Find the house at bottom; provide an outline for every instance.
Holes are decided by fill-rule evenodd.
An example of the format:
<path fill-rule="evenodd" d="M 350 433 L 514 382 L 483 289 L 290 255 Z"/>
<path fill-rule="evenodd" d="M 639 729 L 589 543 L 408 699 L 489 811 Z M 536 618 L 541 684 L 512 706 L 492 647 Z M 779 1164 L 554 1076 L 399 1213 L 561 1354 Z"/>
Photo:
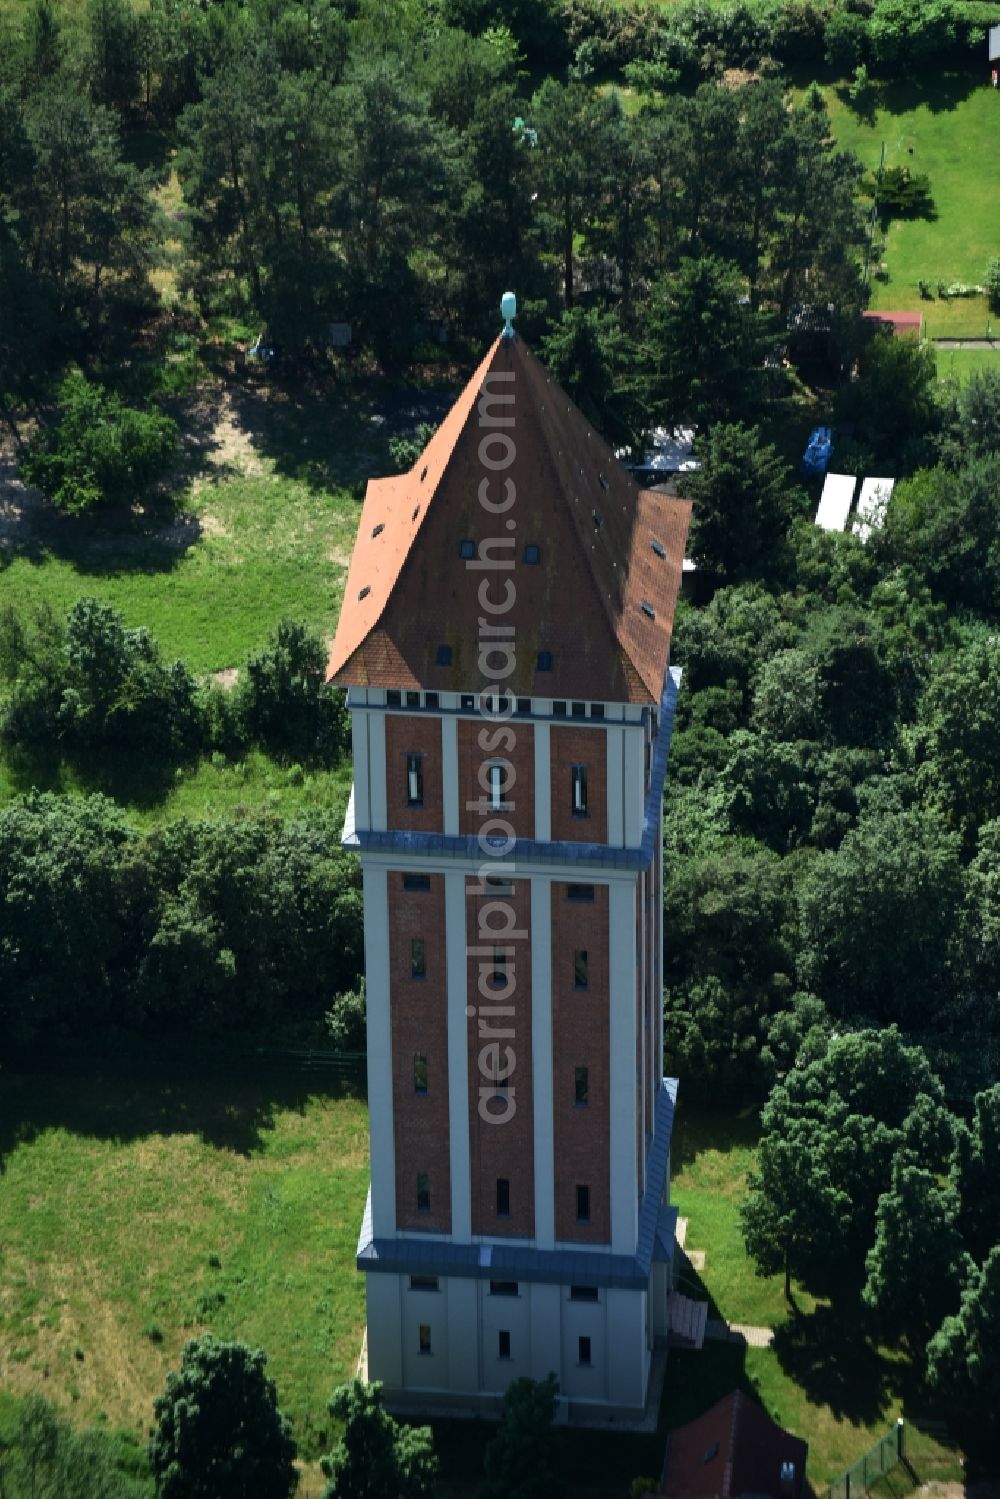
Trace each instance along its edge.
<path fill-rule="evenodd" d="M 658 1494 L 647 1499 L 802 1499 L 808 1444 L 778 1425 L 751 1396 L 737 1389 L 693 1421 L 671 1433 L 667 1440 L 664 1470 Z"/>
<path fill-rule="evenodd" d="M 669 1150 L 677 1083 L 662 1076 L 662 945 L 661 804 L 679 676 L 668 658 L 690 510 L 683 500 L 641 489 L 509 326 L 493 346 L 410 472 L 369 482 L 328 675 L 349 692 L 355 778 L 343 839 L 363 865 L 372 1180 L 356 1258 L 366 1278 L 368 1368 L 396 1409 L 494 1409 L 511 1379 L 556 1373 L 569 1416 L 639 1414 L 648 1399 L 655 1341 L 665 1336 L 676 1215 L 669 1202 Z"/>

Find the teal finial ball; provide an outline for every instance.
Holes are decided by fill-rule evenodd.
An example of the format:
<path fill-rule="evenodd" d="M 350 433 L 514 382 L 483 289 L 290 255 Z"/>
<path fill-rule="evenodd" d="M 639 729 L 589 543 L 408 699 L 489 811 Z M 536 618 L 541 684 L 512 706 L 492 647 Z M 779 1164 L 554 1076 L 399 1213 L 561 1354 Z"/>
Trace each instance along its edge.
<path fill-rule="evenodd" d="M 516 297 L 514 293 L 508 291 L 503 294 L 500 306 L 501 314 L 505 321 L 503 332 L 503 338 L 514 338 L 514 330 L 511 322 L 516 315 L 517 309 Z"/>

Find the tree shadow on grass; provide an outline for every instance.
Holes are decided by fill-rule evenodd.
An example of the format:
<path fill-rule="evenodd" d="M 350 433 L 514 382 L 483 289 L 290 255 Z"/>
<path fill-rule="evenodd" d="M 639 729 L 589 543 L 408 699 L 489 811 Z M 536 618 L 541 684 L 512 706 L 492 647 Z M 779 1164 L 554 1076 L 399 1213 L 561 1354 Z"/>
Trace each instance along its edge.
<path fill-rule="evenodd" d="M 906 76 L 900 75 L 878 81 L 881 108 L 895 114 L 902 114 L 924 106 L 935 114 L 951 111 L 984 85 L 980 70 L 941 72 L 928 68 L 921 72 Z"/>
<path fill-rule="evenodd" d="M 834 1306 L 820 1305 L 808 1314 L 798 1314 L 775 1330 L 772 1347 L 784 1372 L 805 1392 L 812 1403 L 828 1405 L 836 1416 L 860 1424 L 874 1424 L 885 1414 L 898 1391 L 902 1366 L 889 1358 L 873 1343 L 863 1315 L 841 1301 Z"/>
<path fill-rule="evenodd" d="M 9 1152 L 49 1129 L 126 1144 L 154 1135 L 193 1134 L 214 1147 L 248 1157 L 263 1147 L 265 1133 L 273 1128 L 277 1111 L 304 1111 L 308 1099 L 320 1093 L 329 1097 L 358 1096 L 348 1083 L 307 1075 L 291 1067 L 237 1060 L 224 1066 L 225 1048 L 220 1044 L 214 1064 L 197 1059 L 198 1048 L 208 1054 L 211 1043 L 187 1044 L 188 1062 L 164 1053 L 163 1038 L 149 1038 L 144 1052 L 137 1048 L 127 1056 L 81 1056 L 7 1061 L 0 1097 L 0 1175 Z"/>
<path fill-rule="evenodd" d="M 32 791 L 66 794 L 104 794 L 126 809 L 151 810 L 162 805 L 176 785 L 178 768 L 185 772 L 195 769 L 192 764 L 179 767 L 171 758 L 158 758 L 135 751 L 104 750 L 100 753 L 73 758 L 51 748 L 4 745 L 2 751 L 4 772 L 15 793 L 25 795 Z"/>
<path fill-rule="evenodd" d="M 759 1108 L 755 1105 L 748 1105 L 737 1113 L 717 1111 L 695 1105 L 685 1106 L 682 1101 L 678 1109 L 671 1138 L 671 1168 L 673 1174 L 692 1164 L 703 1151 L 711 1150 L 725 1154 L 734 1149 L 754 1149 L 760 1138 Z"/>
<path fill-rule="evenodd" d="M 232 381 L 228 392 L 234 416 L 255 451 L 273 462 L 276 474 L 306 484 L 310 489 L 353 488 L 361 499 L 367 479 L 396 472 L 389 447 L 391 437 L 412 434 L 423 422 L 436 426 L 448 411 L 457 391 L 452 381 L 429 387 L 401 383 L 374 376 L 339 380 L 325 368 L 302 364 L 262 379 Z"/>

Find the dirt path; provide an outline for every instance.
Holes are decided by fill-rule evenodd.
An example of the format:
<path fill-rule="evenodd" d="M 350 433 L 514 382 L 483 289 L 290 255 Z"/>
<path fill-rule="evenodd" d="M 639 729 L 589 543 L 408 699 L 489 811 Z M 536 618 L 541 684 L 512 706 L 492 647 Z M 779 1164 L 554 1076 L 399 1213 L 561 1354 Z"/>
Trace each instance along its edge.
<path fill-rule="evenodd" d="M 934 347 L 944 350 L 970 350 L 985 349 L 1000 352 L 1000 340 L 981 338 L 965 339 L 940 337 L 930 340 Z"/>

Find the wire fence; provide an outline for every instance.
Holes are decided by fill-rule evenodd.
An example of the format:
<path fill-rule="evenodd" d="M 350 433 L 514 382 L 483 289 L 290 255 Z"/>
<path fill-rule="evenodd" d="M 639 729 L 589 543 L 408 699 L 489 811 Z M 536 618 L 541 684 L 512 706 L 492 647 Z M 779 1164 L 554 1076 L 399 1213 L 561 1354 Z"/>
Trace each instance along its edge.
<path fill-rule="evenodd" d="M 869 1489 L 875 1482 L 899 1463 L 905 1455 L 904 1423 L 900 1417 L 896 1425 L 889 1429 L 871 1448 L 837 1479 L 829 1487 L 821 1499 L 854 1499 Z"/>

